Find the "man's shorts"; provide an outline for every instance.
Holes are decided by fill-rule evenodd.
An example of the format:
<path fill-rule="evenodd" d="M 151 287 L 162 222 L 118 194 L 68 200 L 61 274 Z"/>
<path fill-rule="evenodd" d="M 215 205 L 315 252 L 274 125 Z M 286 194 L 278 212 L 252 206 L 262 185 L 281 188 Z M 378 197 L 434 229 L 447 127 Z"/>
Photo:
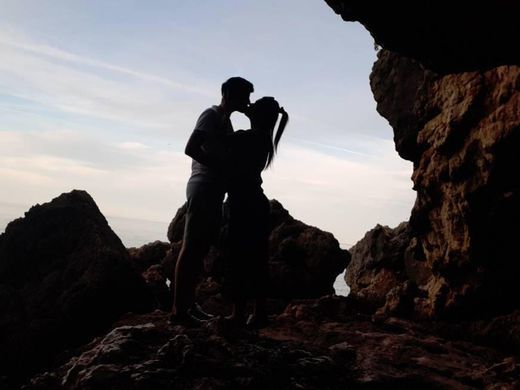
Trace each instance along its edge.
<path fill-rule="evenodd" d="M 219 234 L 222 215 L 222 205 L 225 195 L 225 191 L 222 185 L 211 183 L 189 182 L 186 191 L 188 202 L 185 224 L 184 237 L 185 243 L 200 246 L 208 246 L 216 242 Z"/>

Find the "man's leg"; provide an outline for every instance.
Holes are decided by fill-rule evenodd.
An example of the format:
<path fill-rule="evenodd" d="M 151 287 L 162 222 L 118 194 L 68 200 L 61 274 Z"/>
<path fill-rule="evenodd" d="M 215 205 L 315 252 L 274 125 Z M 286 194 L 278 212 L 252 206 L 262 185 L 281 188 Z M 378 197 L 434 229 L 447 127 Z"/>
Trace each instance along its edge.
<path fill-rule="evenodd" d="M 174 286 L 174 302 L 171 313 L 175 316 L 186 317 L 189 309 L 193 306 L 196 286 L 198 279 L 203 267 L 204 258 L 207 253 L 214 238 L 220 229 L 221 211 L 224 192 L 219 188 L 202 184 L 188 185 L 188 209 L 186 213 L 186 218 L 183 244 L 180 251 L 175 269 Z"/>
<path fill-rule="evenodd" d="M 172 314 L 182 317 L 186 315 L 188 310 L 193 304 L 196 285 L 202 266 L 204 257 L 208 250 L 208 245 L 203 244 L 199 245 L 195 242 L 188 242 L 184 241 L 176 263 L 174 283 L 174 302 L 172 310 Z"/>

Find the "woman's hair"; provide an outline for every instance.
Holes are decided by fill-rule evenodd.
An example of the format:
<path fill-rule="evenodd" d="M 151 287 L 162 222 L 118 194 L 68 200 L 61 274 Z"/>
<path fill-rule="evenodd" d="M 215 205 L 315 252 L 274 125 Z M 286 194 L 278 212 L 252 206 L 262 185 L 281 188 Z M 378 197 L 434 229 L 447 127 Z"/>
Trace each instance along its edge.
<path fill-rule="evenodd" d="M 266 163 L 264 169 L 269 167 L 276 153 L 278 144 L 288 122 L 288 114 L 278 103 L 273 97 L 263 97 L 250 106 L 248 114 L 254 125 L 258 126 L 263 130 L 267 130 L 269 137 L 269 148 Z M 281 117 L 276 133 L 274 133 L 274 129 L 280 113 Z"/>

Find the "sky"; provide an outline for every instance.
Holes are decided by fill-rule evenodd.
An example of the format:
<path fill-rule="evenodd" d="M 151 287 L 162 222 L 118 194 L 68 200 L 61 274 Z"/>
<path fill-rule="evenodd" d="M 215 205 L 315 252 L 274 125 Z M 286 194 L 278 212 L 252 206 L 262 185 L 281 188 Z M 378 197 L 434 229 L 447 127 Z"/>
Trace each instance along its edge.
<path fill-rule="evenodd" d="M 185 186 L 190 174 L 190 160 L 182 151 L 201 111 L 220 101 L 220 84 L 231 76 L 243 76 L 254 83 L 253 101 L 263 96 L 275 96 L 291 117 L 272 168 L 263 173 L 266 196 L 277 199 L 298 219 L 333 233 L 344 247 L 350 247 L 378 223 L 393 226 L 408 219 L 415 197 L 411 182 L 412 164 L 396 155 L 392 130 L 385 119 L 378 115 L 368 79 L 376 54 L 372 37 L 360 24 L 343 22 L 322 0 L 201 0 L 196 1 L 144 0 L 0 0 L 0 206 L 21 213 L 31 205 L 45 202 L 74 188 L 89 191 L 108 220 L 117 217 L 163 222 L 165 227 L 185 200 Z M 235 112 L 232 117 L 235 129 L 248 128 L 248 120 Z"/>

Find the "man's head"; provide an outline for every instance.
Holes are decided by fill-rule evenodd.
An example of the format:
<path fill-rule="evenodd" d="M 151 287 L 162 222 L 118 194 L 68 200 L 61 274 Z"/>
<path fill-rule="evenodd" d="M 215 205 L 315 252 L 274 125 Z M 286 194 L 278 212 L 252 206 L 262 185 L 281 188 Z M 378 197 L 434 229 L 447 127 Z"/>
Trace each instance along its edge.
<path fill-rule="evenodd" d="M 245 79 L 240 77 L 232 77 L 223 83 L 221 89 L 223 102 L 230 112 L 236 111 L 243 112 L 245 111 L 250 103 L 250 95 L 254 90 L 253 84 Z"/>

